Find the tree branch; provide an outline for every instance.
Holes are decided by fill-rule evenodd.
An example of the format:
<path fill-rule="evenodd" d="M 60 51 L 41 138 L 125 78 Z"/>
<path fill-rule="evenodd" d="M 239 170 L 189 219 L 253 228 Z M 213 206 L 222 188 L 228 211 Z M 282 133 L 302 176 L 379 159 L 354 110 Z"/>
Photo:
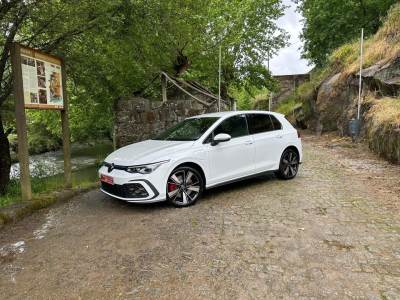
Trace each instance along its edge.
<path fill-rule="evenodd" d="M 100 16 L 97 16 L 93 17 L 88 21 L 86 26 L 82 26 L 79 28 L 75 28 L 71 30 L 64 33 L 54 40 L 46 44 L 42 45 L 41 49 L 48 52 L 57 49 L 60 44 L 64 41 L 79 35 L 93 28 L 97 25 L 94 21 L 98 19 L 99 17 Z"/>
<path fill-rule="evenodd" d="M 0 21 L 6 16 L 8 12 L 14 8 L 15 8 L 19 5 L 21 1 L 19 0 L 12 0 L 3 3 L 2 1 L 0 8 Z"/>
<path fill-rule="evenodd" d="M 3 79 L 4 74 L 7 63 L 9 57 L 12 44 L 17 33 L 19 28 L 27 14 L 27 10 L 25 6 L 22 6 L 20 11 L 17 16 L 17 17 L 9 31 L 9 32 L 6 38 L 0 58 L 0 79 Z"/>

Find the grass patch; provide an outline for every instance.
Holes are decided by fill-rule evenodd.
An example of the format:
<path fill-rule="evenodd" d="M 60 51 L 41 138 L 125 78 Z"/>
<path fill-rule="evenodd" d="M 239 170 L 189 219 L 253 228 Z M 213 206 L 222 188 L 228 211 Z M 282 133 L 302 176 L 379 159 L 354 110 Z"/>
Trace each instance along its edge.
<path fill-rule="evenodd" d="M 277 108 L 276 111 L 285 115 L 286 116 L 292 115 L 296 109 L 302 106 L 301 100 L 300 102 L 299 99 L 294 97 L 291 97 L 286 100 L 281 102 Z"/>
<path fill-rule="evenodd" d="M 391 98 L 387 97 L 380 99 L 367 99 L 371 106 L 372 105 L 366 116 L 367 139 L 370 147 L 373 150 L 390 161 L 398 163 L 400 162 L 400 98 Z"/>
<path fill-rule="evenodd" d="M 49 202 L 54 201 L 51 196 L 46 197 L 46 195 L 64 188 L 64 179 L 63 174 L 58 174 L 58 175 L 42 178 L 35 177 L 31 179 L 33 197 L 35 200 L 35 205 L 39 208 L 48 206 Z M 97 170 L 97 166 L 93 166 L 72 172 L 72 188 L 88 188 L 96 185 L 98 181 Z M 12 180 L 8 186 L 5 195 L 0 196 L 0 207 L 3 207 L 15 203 L 21 202 L 21 193 L 19 180 Z"/>
<path fill-rule="evenodd" d="M 367 116 L 371 121 L 371 130 L 377 131 L 380 127 L 388 130 L 394 129 L 400 129 L 400 98 L 391 98 L 387 97 L 382 99 L 378 99 L 372 102 L 373 104 L 367 115 Z"/>

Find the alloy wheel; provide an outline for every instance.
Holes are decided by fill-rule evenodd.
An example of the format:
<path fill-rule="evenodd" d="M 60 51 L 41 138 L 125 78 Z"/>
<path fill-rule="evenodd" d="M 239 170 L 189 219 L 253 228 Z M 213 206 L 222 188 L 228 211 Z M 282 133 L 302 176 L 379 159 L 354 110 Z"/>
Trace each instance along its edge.
<path fill-rule="evenodd" d="M 297 174 L 299 166 L 299 159 L 297 154 L 295 151 L 289 149 L 289 150 L 285 151 L 283 155 L 282 156 L 280 168 L 280 175 L 285 179 L 289 179 L 294 178 Z"/>
<path fill-rule="evenodd" d="M 194 170 L 190 168 L 181 168 L 174 171 L 170 176 L 167 183 L 167 192 L 169 201 L 173 204 L 177 206 L 187 206 L 193 204 L 198 198 L 202 190 L 202 180 L 199 174 Z"/>

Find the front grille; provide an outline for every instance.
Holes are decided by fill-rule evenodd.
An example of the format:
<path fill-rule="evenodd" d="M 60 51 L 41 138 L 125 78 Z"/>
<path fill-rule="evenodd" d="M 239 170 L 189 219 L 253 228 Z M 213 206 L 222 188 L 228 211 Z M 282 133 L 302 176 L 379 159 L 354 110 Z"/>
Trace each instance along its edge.
<path fill-rule="evenodd" d="M 106 167 L 109 171 L 110 172 L 115 169 L 120 170 L 127 170 L 128 167 L 126 166 L 114 165 L 116 164 L 104 162 L 101 164 Z"/>
<path fill-rule="evenodd" d="M 124 198 L 145 198 L 149 196 L 148 192 L 146 190 L 141 183 L 132 183 L 121 185 L 113 184 L 113 185 L 103 182 L 101 182 L 101 188 L 105 191 L 113 195 Z"/>

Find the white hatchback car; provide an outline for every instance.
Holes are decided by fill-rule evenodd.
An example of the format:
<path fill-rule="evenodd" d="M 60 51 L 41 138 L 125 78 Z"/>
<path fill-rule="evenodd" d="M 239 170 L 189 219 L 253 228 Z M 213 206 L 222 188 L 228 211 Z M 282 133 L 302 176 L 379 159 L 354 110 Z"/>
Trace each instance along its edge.
<path fill-rule="evenodd" d="M 139 203 L 147 203 L 167 200 L 174 205 L 180 207 L 193 204 L 201 197 L 203 190 L 242 179 L 263 174 L 267 172 L 275 172 L 278 177 L 284 179 L 290 179 L 295 177 L 302 159 L 302 146 L 300 137 L 298 133 L 282 114 L 262 111 L 232 111 L 205 114 L 188 118 L 153 139 L 132 144 L 119 149 L 109 155 L 105 160 L 99 170 L 102 191 L 110 196 L 130 202 Z"/>

